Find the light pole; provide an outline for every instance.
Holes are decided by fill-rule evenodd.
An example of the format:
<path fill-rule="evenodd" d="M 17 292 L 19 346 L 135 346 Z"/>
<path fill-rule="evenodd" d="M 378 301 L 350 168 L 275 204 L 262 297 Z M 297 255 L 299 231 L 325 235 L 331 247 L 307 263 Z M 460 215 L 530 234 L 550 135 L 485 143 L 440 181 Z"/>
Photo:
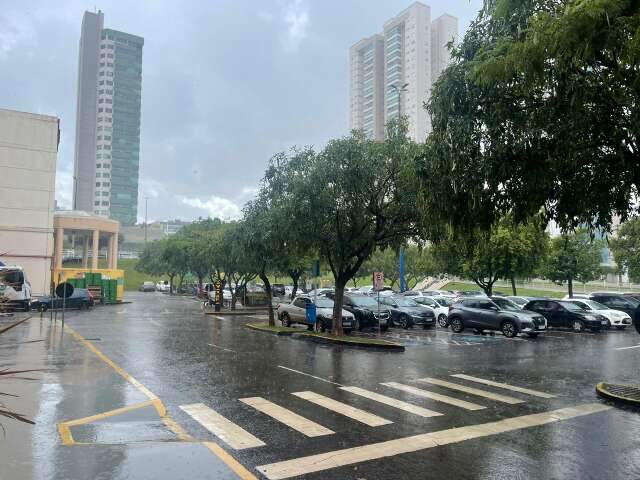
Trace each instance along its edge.
<path fill-rule="evenodd" d="M 400 247 L 399 256 L 399 261 L 400 291 L 403 292 L 407 289 L 405 279 L 405 256 L 404 247 Z M 401 118 L 401 94 L 407 91 L 408 83 L 406 83 L 401 86 L 394 84 L 390 86 L 397 94 L 398 112 L 398 120 L 402 119 Z"/>
<path fill-rule="evenodd" d="M 148 215 L 148 198 L 149 197 L 145 196 L 145 220 L 144 235 L 144 239 L 145 245 L 147 242 L 147 235 Z"/>

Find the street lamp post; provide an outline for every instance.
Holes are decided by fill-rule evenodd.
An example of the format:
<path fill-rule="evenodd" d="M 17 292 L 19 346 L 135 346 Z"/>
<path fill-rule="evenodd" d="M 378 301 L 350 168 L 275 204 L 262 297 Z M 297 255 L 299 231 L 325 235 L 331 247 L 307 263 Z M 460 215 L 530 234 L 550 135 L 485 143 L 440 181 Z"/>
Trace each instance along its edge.
<path fill-rule="evenodd" d="M 402 293 L 407 289 L 406 285 L 405 276 L 405 256 L 404 247 L 400 247 L 399 256 L 399 263 L 400 289 Z M 408 83 L 406 83 L 401 86 L 394 84 L 390 86 L 397 94 L 398 114 L 398 120 L 402 119 L 401 118 L 401 94 L 407 91 Z"/>

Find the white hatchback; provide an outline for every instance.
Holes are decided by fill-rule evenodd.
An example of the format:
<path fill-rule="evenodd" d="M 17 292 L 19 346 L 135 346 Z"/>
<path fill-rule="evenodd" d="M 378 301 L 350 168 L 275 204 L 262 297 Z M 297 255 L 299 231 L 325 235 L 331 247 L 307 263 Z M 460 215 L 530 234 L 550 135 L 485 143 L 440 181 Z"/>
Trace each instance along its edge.
<path fill-rule="evenodd" d="M 594 312 L 603 316 L 609 321 L 609 327 L 614 327 L 617 329 L 622 330 L 631 325 L 632 321 L 631 317 L 626 313 L 621 311 L 612 309 L 600 303 L 593 300 L 582 298 L 567 298 L 565 299 L 586 310 Z"/>
<path fill-rule="evenodd" d="M 411 296 L 410 298 L 422 306 L 429 308 L 434 311 L 435 317 L 437 322 L 440 327 L 446 328 L 449 309 L 449 304 L 452 303 L 448 298 L 444 297 Z"/>

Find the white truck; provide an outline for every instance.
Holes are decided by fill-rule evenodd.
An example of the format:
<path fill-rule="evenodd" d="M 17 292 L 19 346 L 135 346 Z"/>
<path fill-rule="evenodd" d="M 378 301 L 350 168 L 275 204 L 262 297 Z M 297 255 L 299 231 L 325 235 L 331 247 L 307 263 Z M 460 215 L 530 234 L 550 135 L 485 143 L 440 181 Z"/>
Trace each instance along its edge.
<path fill-rule="evenodd" d="M 0 309 L 21 309 L 29 312 L 31 303 L 31 286 L 26 277 L 26 275 L 21 266 L 3 266 L 0 266 Z"/>

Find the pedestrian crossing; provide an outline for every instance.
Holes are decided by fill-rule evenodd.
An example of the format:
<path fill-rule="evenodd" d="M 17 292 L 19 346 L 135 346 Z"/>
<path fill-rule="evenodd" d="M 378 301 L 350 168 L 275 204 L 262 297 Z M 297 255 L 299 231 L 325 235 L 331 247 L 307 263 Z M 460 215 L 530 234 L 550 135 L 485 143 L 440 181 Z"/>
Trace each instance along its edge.
<path fill-rule="evenodd" d="M 355 422 L 369 427 L 382 428 L 395 422 L 386 416 L 395 410 L 399 413 L 412 415 L 427 422 L 429 418 L 445 416 L 451 408 L 472 412 L 483 410 L 500 404 L 515 405 L 536 399 L 553 399 L 554 394 L 464 374 L 453 374 L 454 382 L 441 378 L 429 377 L 413 379 L 417 383 L 426 384 L 445 391 L 453 391 L 450 395 L 400 382 L 383 382 L 379 384 L 384 393 L 355 386 L 341 386 L 337 384 L 331 388 L 344 392 L 340 400 L 311 390 L 291 392 L 293 396 L 325 411 L 336 413 L 348 422 Z M 196 403 L 180 406 L 183 411 L 232 449 L 241 450 L 264 447 L 267 443 L 207 405 Z M 310 438 L 333 435 L 335 431 L 292 410 L 300 403 L 294 403 L 291 409 L 262 397 L 256 396 L 238 399 L 241 403 L 298 433 Z M 475 388 L 478 383 L 490 388 L 506 390 L 519 394 L 520 398 L 509 396 L 486 389 Z M 374 413 L 375 405 L 384 405 L 387 413 L 382 416 Z M 359 398 L 363 407 L 351 405 L 351 396 Z M 479 398 L 479 403 L 460 398 L 456 394 Z M 391 392 L 401 392 L 402 400 Z M 346 425 L 345 430 L 353 428 Z M 428 402 L 424 407 L 421 402 Z"/>

